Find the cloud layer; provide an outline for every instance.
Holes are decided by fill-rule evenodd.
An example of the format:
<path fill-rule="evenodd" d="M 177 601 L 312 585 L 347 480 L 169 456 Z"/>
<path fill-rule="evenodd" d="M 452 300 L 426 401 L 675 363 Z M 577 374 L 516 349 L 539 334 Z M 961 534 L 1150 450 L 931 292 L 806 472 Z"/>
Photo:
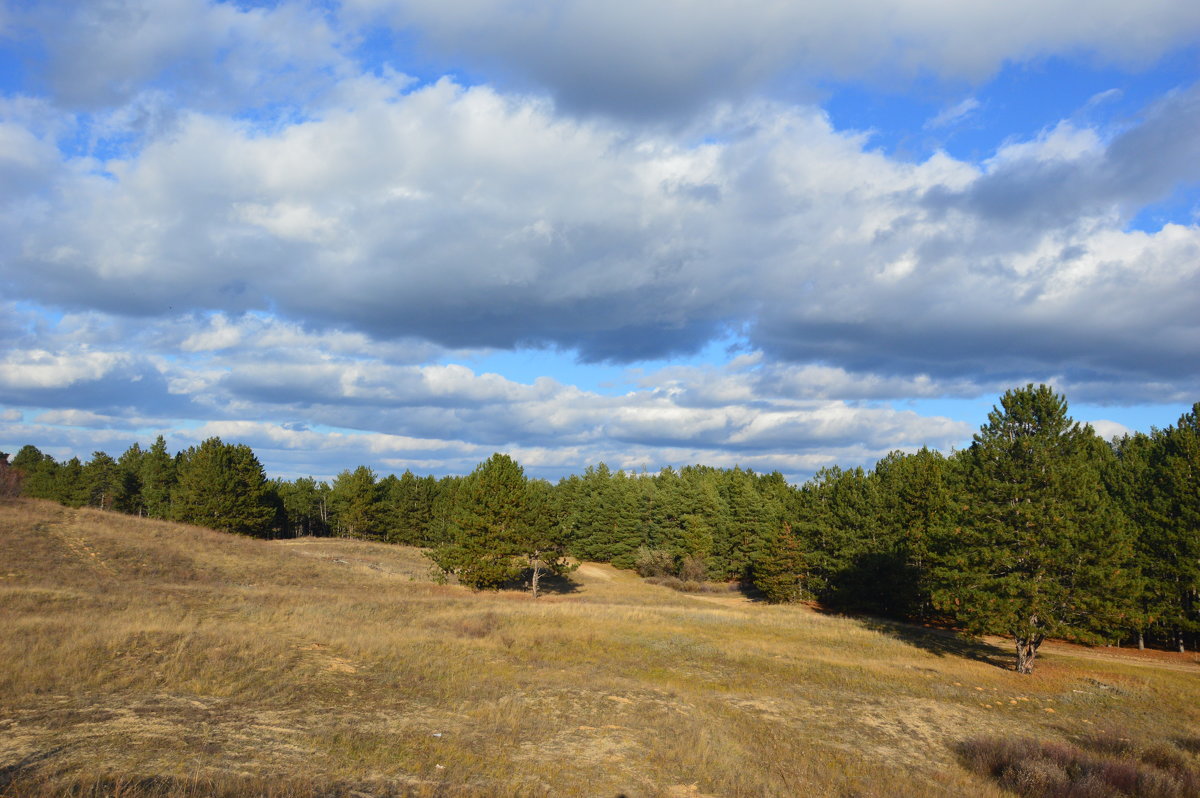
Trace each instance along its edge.
<path fill-rule="evenodd" d="M 837 129 L 804 86 L 863 78 L 895 84 L 926 75 L 957 85 L 984 80 L 1006 62 L 1077 54 L 1104 64 L 1145 65 L 1200 33 L 1200 10 L 1184 3 L 1071 5 L 982 9 L 868 1 L 798 7 L 560 2 L 547 7 L 486 0 L 463 4 L 359 0 L 326 8 L 286 2 L 263 8 L 189 0 L 10 8 L 1 34 L 20 44 L 25 72 L 0 98 L 0 276 L 8 302 L 0 402 L 25 409 L 8 435 L 73 440 L 74 430 L 139 432 L 188 425 L 195 435 L 223 429 L 286 452 L 345 450 L 449 470 L 502 448 L 525 453 L 535 467 L 570 469 L 600 458 L 628 466 L 694 461 L 781 468 L 796 476 L 831 462 L 866 461 L 896 447 L 949 446 L 970 436 L 964 423 L 896 408 L 907 398 L 976 397 L 1028 380 L 1046 380 L 1090 403 L 1185 402 L 1200 394 L 1200 226 L 1187 216 L 1148 231 L 1130 226 L 1140 211 L 1200 179 L 1200 88 L 1182 85 L 1114 127 L 1085 126 L 1065 107 L 1059 125 L 1015 135 L 981 161 L 938 154 L 912 163 L 873 149 L 868 132 Z M 657 363 L 624 393 L 579 388 L 565 378 L 515 379 L 466 366 L 478 352 L 524 349 L 571 353 L 584 363 Z M 720 364 L 663 366 L 732 336 L 745 354 Z M 382 58 L 373 42 L 385 32 L 427 61 Z M 417 79 L 404 68 L 461 63 L 460 78 Z M 968 97 L 930 124 L 944 125 L 980 108 Z"/>

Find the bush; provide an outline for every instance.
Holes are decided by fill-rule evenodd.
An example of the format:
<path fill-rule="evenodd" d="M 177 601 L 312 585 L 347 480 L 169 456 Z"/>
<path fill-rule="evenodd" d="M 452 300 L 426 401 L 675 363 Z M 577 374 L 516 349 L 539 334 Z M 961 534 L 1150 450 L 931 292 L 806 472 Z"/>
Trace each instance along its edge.
<path fill-rule="evenodd" d="M 635 571 L 642 577 L 656 578 L 671 577 L 676 576 L 675 559 L 670 550 L 640 546 L 637 551 L 634 567 Z"/>
<path fill-rule="evenodd" d="M 6 453 L 0 453 L 0 499 L 16 498 L 22 493 L 23 472 L 8 463 L 8 457 Z"/>
<path fill-rule="evenodd" d="M 708 573 L 707 566 L 703 557 L 693 554 L 689 554 L 682 558 L 678 571 L 678 575 L 680 579 L 686 582 L 703 582 L 707 579 Z"/>
<path fill-rule="evenodd" d="M 1183 798 L 1200 794 L 1200 772 L 1181 748 L 1163 744 L 1139 747 L 1126 738 L 1104 735 L 1081 741 L 1089 750 L 1063 743 L 1045 743 L 1027 739 L 974 738 L 958 745 L 958 755 L 968 769 L 990 777 L 1003 787 L 1019 795 L 1042 798 L 1103 798 L 1123 796 L 1144 796 L 1148 798 Z"/>

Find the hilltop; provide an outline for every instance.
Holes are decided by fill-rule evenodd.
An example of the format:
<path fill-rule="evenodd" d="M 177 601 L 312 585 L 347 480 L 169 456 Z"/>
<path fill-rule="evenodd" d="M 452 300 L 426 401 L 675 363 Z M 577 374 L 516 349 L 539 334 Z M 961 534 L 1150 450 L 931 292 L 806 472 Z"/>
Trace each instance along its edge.
<path fill-rule="evenodd" d="M 1048 645 L 1035 675 L 1015 674 L 1007 641 L 970 641 L 938 630 L 753 602 L 736 594 L 686 595 L 651 584 L 606 564 L 586 563 L 536 602 L 523 592 L 474 592 L 432 581 L 429 561 L 415 548 L 332 538 L 269 541 L 34 500 L 0 503 L 0 783 L 0 795 L 114 794 L 129 795 L 502 795 L 671 796 L 1008 795 L 991 778 L 971 770 L 984 742 L 1028 739 L 1159 764 L 1180 773 L 1200 766 L 1200 670 L 1196 656 Z"/>

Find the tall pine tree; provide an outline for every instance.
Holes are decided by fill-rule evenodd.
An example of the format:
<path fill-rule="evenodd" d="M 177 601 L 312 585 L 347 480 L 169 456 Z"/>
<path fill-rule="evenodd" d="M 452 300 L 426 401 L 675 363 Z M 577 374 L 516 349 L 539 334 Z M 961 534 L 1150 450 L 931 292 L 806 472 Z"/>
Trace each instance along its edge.
<path fill-rule="evenodd" d="M 1017 671 L 1030 674 L 1039 645 L 1050 635 L 1094 641 L 1096 628 L 1117 625 L 1120 607 L 1112 598 L 1123 593 L 1132 554 L 1126 521 L 1106 491 L 1100 472 L 1108 448 L 1088 426 L 1075 423 L 1067 414 L 1067 401 L 1045 385 L 1007 391 L 974 439 L 967 458 L 967 491 L 961 524 L 943 538 L 934 574 L 934 601 L 974 633 L 1010 634 L 1016 641 Z"/>

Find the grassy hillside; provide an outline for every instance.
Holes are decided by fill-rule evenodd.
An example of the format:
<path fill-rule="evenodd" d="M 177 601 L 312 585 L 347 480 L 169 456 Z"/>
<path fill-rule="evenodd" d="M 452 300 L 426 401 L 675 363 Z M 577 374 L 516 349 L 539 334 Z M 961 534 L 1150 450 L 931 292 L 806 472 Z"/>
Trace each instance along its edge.
<path fill-rule="evenodd" d="M 764 796 L 1007 795 L 992 780 L 965 767 L 979 758 L 979 737 L 1036 740 L 1173 756 L 1178 767 L 1200 764 L 1200 663 L 1192 656 L 1051 646 L 1032 677 L 1013 673 L 1009 649 L 894 624 L 824 615 L 807 608 L 763 606 L 732 596 L 687 596 L 608 567 L 587 563 L 574 574 L 574 587 L 535 601 L 517 593 L 481 594 L 434 583 L 418 550 L 341 540 L 258 541 L 195 528 L 31 501 L 0 505 L 0 795 L 405 795 Z"/>

